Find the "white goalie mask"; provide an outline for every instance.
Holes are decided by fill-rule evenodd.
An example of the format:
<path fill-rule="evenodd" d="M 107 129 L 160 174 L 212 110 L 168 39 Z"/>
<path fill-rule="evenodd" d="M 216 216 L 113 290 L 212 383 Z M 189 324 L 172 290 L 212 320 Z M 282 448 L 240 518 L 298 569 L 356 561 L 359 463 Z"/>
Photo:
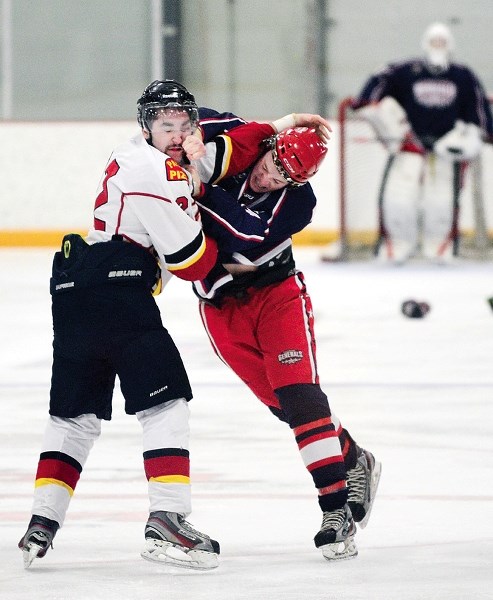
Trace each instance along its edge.
<path fill-rule="evenodd" d="M 441 23 L 434 23 L 427 28 L 422 39 L 422 48 L 425 52 L 426 60 L 431 71 L 438 73 L 445 71 L 449 68 L 451 54 L 454 49 L 454 40 L 450 30 L 447 26 Z"/>

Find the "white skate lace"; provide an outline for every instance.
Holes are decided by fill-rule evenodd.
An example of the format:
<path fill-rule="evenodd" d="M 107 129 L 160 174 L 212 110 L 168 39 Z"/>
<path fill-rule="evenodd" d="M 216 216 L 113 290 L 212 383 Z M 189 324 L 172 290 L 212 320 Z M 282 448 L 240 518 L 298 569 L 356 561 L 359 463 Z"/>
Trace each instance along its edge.
<path fill-rule="evenodd" d="M 321 530 L 330 529 L 337 531 L 342 527 L 346 520 L 346 512 L 344 508 L 343 508 L 332 511 L 323 513 L 323 519 L 322 523 Z"/>
<path fill-rule="evenodd" d="M 179 520 L 180 527 L 181 527 L 194 534 L 198 536 L 206 539 L 210 539 L 209 536 L 199 531 L 192 526 L 189 522 L 184 519 L 180 519 L 182 520 Z"/>
<path fill-rule="evenodd" d="M 367 480 L 365 468 L 359 463 L 357 463 L 356 467 L 347 472 L 348 498 L 348 502 L 357 502 L 362 503 L 365 497 Z"/>

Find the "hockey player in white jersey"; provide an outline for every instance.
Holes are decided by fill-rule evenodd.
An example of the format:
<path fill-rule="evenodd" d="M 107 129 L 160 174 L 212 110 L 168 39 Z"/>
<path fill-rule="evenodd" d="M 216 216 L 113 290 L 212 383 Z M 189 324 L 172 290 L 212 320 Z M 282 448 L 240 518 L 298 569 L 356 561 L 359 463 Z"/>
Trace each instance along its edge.
<path fill-rule="evenodd" d="M 422 42 L 424 57 L 387 65 L 368 80 L 352 105 L 373 125 L 380 140 L 387 146 L 389 157 L 383 177 L 379 201 L 380 217 L 380 234 L 377 252 L 382 259 L 402 263 L 421 250 L 424 257 L 445 263 L 458 252 L 458 236 L 459 198 L 468 162 L 476 157 L 481 149 L 483 139 L 493 136 L 493 122 L 488 102 L 481 84 L 475 74 L 467 67 L 451 62 L 454 40 L 448 27 L 437 22 L 426 30 Z"/>
<path fill-rule="evenodd" d="M 191 511 L 188 405 L 192 392 L 180 354 L 163 324 L 152 291 L 159 287 L 160 271 L 164 281 L 174 275 L 190 281 L 205 277 L 216 261 L 217 244 L 203 234 L 199 211 L 192 196 L 188 177 L 177 161 L 183 139 L 194 132 L 198 121 L 197 104 L 188 90 L 176 82 L 155 82 L 146 88 L 138 102 L 138 121 L 143 131 L 114 150 L 109 160 L 94 207 L 94 222 L 86 239 L 74 234 L 65 235 L 61 250 L 55 254 L 51 282 L 54 340 L 49 416 L 37 469 L 31 520 L 19 546 L 23 552 L 25 566 L 29 567 L 35 558 L 44 556 L 64 522 L 68 506 L 93 444 L 100 434 L 102 421 L 111 419 L 113 387 L 118 374 L 127 413 L 136 415 L 142 427 L 144 472 L 148 481 L 149 517 L 144 532 L 145 542 L 142 557 L 157 562 L 198 569 L 210 569 L 218 566 L 219 544 L 208 536 L 195 530 L 185 519 Z"/>

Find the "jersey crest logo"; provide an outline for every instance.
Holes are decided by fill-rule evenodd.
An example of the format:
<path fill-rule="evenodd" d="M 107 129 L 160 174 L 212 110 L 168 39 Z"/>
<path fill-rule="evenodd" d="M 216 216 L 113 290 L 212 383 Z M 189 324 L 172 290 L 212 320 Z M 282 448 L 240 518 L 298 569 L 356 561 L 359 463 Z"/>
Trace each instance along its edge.
<path fill-rule="evenodd" d="M 287 350 L 278 355 L 278 359 L 281 364 L 293 364 L 298 362 L 303 359 L 303 352 L 299 350 L 291 349 L 292 350 Z"/>
<path fill-rule="evenodd" d="M 169 181 L 184 181 L 182 180 L 188 181 L 188 178 L 185 172 L 179 164 L 175 160 L 168 158 L 165 163 L 166 167 L 166 176 Z"/>
<path fill-rule="evenodd" d="M 437 81 L 431 80 L 416 81 L 413 85 L 413 94 L 417 103 L 429 108 L 444 108 L 452 105 L 457 96 L 457 87 L 454 82 L 446 80 Z"/>

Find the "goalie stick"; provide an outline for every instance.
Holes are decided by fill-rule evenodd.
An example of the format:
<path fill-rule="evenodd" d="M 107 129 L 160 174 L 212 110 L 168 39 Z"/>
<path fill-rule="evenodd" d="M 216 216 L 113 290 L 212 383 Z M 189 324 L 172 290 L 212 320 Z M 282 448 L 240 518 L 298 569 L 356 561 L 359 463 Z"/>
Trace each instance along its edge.
<path fill-rule="evenodd" d="M 394 161 L 396 154 L 390 154 L 387 160 L 379 189 L 378 202 L 378 221 L 379 225 L 378 236 L 374 249 L 374 255 L 377 256 L 381 245 L 386 237 L 386 232 L 384 220 L 384 203 L 383 199 L 389 173 Z"/>
<path fill-rule="evenodd" d="M 459 218 L 460 202 L 459 202 L 461 187 L 461 178 L 463 167 L 463 163 L 459 161 L 453 163 L 453 213 L 452 228 L 453 250 L 453 256 L 458 256 L 460 236 L 458 222 Z"/>

